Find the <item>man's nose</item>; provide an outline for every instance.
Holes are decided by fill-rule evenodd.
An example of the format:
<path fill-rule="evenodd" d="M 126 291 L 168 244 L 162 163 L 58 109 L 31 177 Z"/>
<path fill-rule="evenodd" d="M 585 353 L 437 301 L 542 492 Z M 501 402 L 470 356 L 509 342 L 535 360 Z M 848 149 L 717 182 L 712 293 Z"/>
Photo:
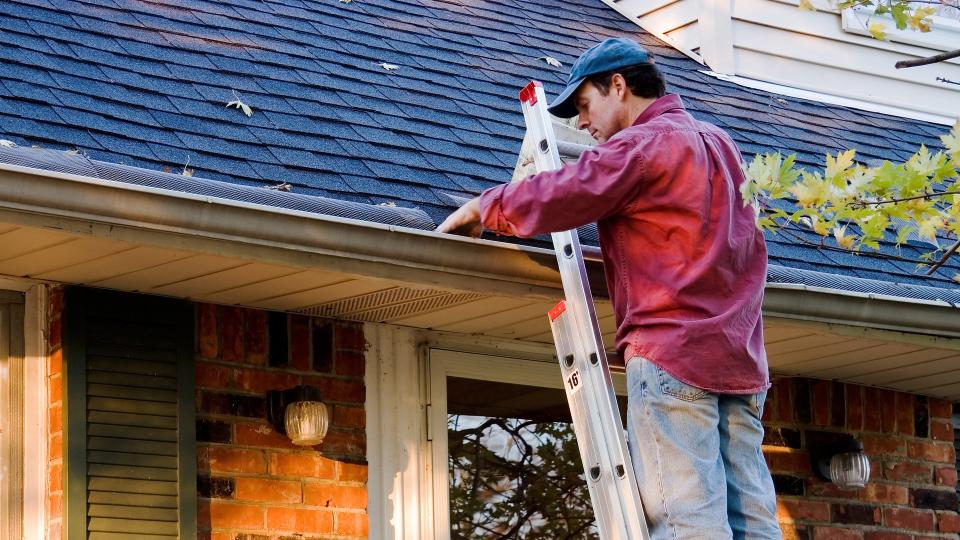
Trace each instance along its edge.
<path fill-rule="evenodd" d="M 586 129 L 590 122 L 586 119 L 581 115 L 579 115 L 577 121 L 577 125 L 578 129 L 582 130 Z"/>

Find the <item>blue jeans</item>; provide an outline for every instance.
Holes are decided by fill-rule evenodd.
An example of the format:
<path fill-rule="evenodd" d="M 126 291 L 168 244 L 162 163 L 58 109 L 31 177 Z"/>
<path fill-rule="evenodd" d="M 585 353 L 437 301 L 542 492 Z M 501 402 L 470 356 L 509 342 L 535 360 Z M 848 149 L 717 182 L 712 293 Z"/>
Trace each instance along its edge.
<path fill-rule="evenodd" d="M 776 501 L 773 483 L 761 451 L 763 428 L 760 420 L 766 392 L 744 395 L 713 393 L 681 382 L 651 362 L 638 356 L 629 361 L 627 368 L 628 390 L 628 435 L 630 451 L 652 540 L 721 539 L 782 539 L 776 516 Z"/>

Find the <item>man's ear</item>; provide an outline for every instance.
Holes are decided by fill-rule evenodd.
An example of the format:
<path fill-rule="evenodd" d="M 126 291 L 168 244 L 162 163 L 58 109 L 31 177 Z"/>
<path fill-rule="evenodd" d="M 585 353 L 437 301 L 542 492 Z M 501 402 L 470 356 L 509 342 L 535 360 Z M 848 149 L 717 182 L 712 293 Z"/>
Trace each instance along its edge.
<path fill-rule="evenodd" d="M 611 83 L 616 94 L 618 98 L 623 99 L 627 96 L 628 88 L 624 77 L 619 73 L 615 73 L 612 78 Z"/>

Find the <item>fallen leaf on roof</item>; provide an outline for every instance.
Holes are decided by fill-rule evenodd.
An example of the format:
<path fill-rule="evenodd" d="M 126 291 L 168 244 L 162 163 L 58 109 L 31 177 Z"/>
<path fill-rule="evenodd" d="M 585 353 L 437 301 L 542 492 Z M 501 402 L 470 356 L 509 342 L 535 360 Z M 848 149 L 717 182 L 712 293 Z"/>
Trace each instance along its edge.
<path fill-rule="evenodd" d="M 388 71 L 399 70 L 399 66 L 397 65 L 384 62 L 381 62 L 376 64 L 381 67 Z"/>
<path fill-rule="evenodd" d="M 340 3 L 350 4 L 353 0 L 339 0 Z"/>
<path fill-rule="evenodd" d="M 188 154 L 186 161 L 186 162 L 181 172 L 181 175 L 188 177 L 192 177 L 194 172 L 193 169 L 189 169 L 188 166 L 190 161 L 190 157 Z"/>
<path fill-rule="evenodd" d="M 291 191 L 291 184 L 285 182 L 280 184 L 268 186 L 264 186 L 265 189 L 272 190 L 287 192 Z"/>
<path fill-rule="evenodd" d="M 225 106 L 230 107 L 235 107 L 243 111 L 248 117 L 252 116 L 253 112 L 252 108 L 238 99 L 230 102 Z"/>
<path fill-rule="evenodd" d="M 383 202 L 385 203 L 380 203 L 376 206 L 387 207 L 389 207 L 394 208 L 392 207 L 397 207 L 397 204 L 394 202 Z"/>
<path fill-rule="evenodd" d="M 18 145 L 12 141 L 3 139 L 0 139 L 0 146 L 5 147 L 14 147 Z"/>
<path fill-rule="evenodd" d="M 538 58 L 538 60 L 543 60 L 550 65 L 556 67 L 562 67 L 562 63 L 560 62 L 556 59 L 550 56 L 543 56 Z"/>

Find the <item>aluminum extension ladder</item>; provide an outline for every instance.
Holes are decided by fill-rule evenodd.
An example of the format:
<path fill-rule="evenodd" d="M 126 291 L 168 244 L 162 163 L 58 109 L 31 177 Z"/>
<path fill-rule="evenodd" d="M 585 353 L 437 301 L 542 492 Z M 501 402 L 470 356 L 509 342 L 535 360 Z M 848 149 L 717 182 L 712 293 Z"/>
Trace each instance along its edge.
<path fill-rule="evenodd" d="M 650 540 L 647 528 L 637 482 L 628 451 L 615 394 L 596 315 L 579 240 L 575 230 L 551 234 L 566 297 L 549 314 L 564 384 L 594 512 L 602 540 Z M 561 168 L 560 150 L 547 107 L 544 90 L 539 82 L 531 82 L 519 93 L 526 125 L 528 142 L 533 142 L 534 165 L 537 173 Z"/>

